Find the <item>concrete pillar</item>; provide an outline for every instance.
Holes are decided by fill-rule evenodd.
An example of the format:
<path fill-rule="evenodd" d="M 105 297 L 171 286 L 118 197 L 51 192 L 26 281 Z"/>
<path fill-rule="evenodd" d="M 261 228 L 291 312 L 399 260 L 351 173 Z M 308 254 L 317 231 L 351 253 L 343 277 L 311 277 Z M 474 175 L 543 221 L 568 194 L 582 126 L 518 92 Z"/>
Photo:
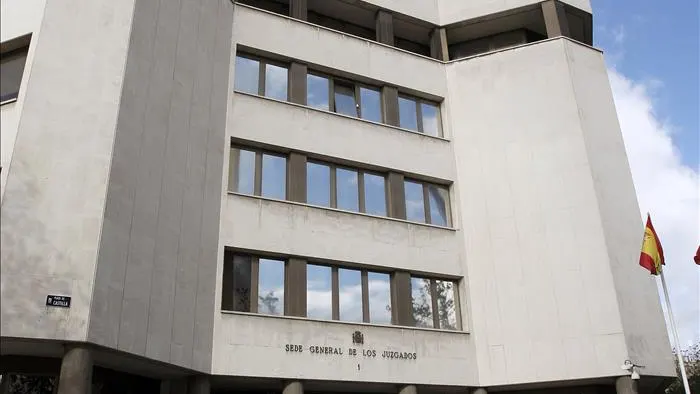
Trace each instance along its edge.
<path fill-rule="evenodd" d="M 555 0 L 548 0 L 541 3 L 541 7 L 547 31 L 547 35 L 549 38 L 561 36 L 570 36 L 568 22 L 563 4 Z"/>
<path fill-rule="evenodd" d="M 172 379 L 174 380 L 165 380 L 161 381 L 160 394 L 187 394 L 188 384 L 188 379 L 176 379 L 178 380 Z"/>
<path fill-rule="evenodd" d="M 392 172 L 388 173 L 389 206 L 388 213 L 391 218 L 406 219 L 405 189 L 404 184 L 404 178 L 403 174 Z"/>
<path fill-rule="evenodd" d="M 399 390 L 399 394 L 417 394 L 417 387 L 414 385 L 406 385 L 408 386 L 404 386 Z"/>
<path fill-rule="evenodd" d="M 637 383 L 634 379 L 633 381 L 630 376 L 623 376 L 616 379 L 615 385 L 617 394 L 639 394 Z"/>
<path fill-rule="evenodd" d="M 302 383 L 298 381 L 290 381 L 292 382 L 287 382 L 283 390 L 282 394 L 303 394 L 304 392 Z"/>
<path fill-rule="evenodd" d="M 394 44 L 393 17 L 391 13 L 383 10 L 379 10 L 376 15 L 375 19 L 376 25 L 376 41 L 382 43 L 393 46 Z"/>
<path fill-rule="evenodd" d="M 295 258 L 289 258 L 286 264 L 285 275 L 286 279 L 284 285 L 285 289 L 284 306 L 284 314 L 287 316 L 305 317 L 307 312 L 307 264 L 306 260 Z"/>
<path fill-rule="evenodd" d="M 74 347 L 69 349 L 63 357 L 60 370 L 60 374 L 58 384 L 58 394 L 87 394 L 91 393 L 93 362 L 91 351 L 83 347 Z"/>
<path fill-rule="evenodd" d="M 2 379 L 0 381 L 0 394 L 9 394 L 9 386 L 10 374 L 6 373 L 2 375 Z"/>
<path fill-rule="evenodd" d="M 207 376 L 193 376 L 195 377 L 190 377 L 189 381 L 189 385 L 188 394 L 210 394 L 210 390 L 211 392 L 209 377 Z"/>
<path fill-rule="evenodd" d="M 383 86 L 381 90 L 382 110 L 383 115 L 384 123 L 395 126 L 399 126 L 398 92 L 398 90 L 396 87 L 388 86 Z"/>
<path fill-rule="evenodd" d="M 291 201 L 305 203 L 307 199 L 306 190 L 306 173 L 307 159 L 305 155 L 294 152 L 291 152 L 289 156 L 288 175 L 288 192 L 287 198 Z"/>
<path fill-rule="evenodd" d="M 300 63 L 293 62 L 290 64 L 289 73 L 288 88 L 289 92 L 288 95 L 291 102 L 302 105 L 306 105 L 307 101 L 307 66 Z"/>
<path fill-rule="evenodd" d="M 410 274 L 407 272 L 397 271 L 392 274 L 391 279 L 392 323 L 397 325 L 412 326 L 414 325 L 412 310 L 411 299 Z M 404 394 L 402 389 L 401 394 Z"/>
<path fill-rule="evenodd" d="M 448 47 L 446 35 L 446 30 L 443 28 L 434 28 L 430 35 L 430 51 L 431 57 L 443 61 L 449 61 Z"/>
<path fill-rule="evenodd" d="M 289 7 L 290 17 L 306 21 L 308 12 L 307 0 L 290 0 Z"/>
<path fill-rule="evenodd" d="M 474 394 L 487 394 L 487 390 L 484 388 L 477 388 L 471 393 Z"/>

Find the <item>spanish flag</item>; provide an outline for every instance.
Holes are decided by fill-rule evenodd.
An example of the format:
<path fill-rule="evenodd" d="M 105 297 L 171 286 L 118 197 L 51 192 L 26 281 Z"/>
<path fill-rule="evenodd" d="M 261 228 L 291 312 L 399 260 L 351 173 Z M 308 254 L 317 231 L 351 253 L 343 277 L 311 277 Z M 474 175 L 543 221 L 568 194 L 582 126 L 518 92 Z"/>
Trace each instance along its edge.
<path fill-rule="evenodd" d="M 640 265 L 650 271 L 651 275 L 659 275 L 665 262 L 664 259 L 663 250 L 659 239 L 653 227 L 650 216 L 648 214 L 645 230 L 641 253 L 639 263 Z"/>

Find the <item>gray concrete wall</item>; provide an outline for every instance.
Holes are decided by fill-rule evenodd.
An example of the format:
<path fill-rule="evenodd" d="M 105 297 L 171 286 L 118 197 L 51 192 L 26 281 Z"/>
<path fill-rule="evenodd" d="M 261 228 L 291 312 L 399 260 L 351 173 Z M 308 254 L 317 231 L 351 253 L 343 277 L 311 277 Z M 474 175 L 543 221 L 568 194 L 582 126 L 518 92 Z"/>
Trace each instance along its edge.
<path fill-rule="evenodd" d="M 88 338 L 92 342 L 154 359 L 204 371 L 210 370 L 219 227 L 219 214 L 222 195 L 222 173 L 224 164 L 226 111 L 228 102 L 233 6 L 229 0 L 206 1 L 186 0 L 137 0 L 135 10 L 109 180 Z"/>

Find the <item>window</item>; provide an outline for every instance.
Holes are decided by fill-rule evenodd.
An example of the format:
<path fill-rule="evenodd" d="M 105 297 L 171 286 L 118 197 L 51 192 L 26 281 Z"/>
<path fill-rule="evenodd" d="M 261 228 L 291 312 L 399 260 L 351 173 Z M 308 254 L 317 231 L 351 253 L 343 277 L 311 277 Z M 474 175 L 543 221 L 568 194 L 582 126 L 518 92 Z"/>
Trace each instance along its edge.
<path fill-rule="evenodd" d="M 413 319 L 416 327 L 436 328 L 450 330 L 458 330 L 457 313 L 457 305 L 455 295 L 456 284 L 452 281 L 438 280 L 415 277 L 411 277 L 411 299 Z"/>
<path fill-rule="evenodd" d="M 274 315 L 284 315 L 284 282 L 285 260 L 262 258 L 241 254 L 235 254 L 226 250 L 225 255 L 222 294 L 222 309 L 241 312 L 250 312 Z"/>
<path fill-rule="evenodd" d="M 449 193 L 446 187 L 436 185 L 407 179 L 404 182 L 404 188 L 406 211 L 406 220 L 432 224 L 440 226 L 450 226 Z"/>
<path fill-rule="evenodd" d="M 358 83 L 336 79 L 311 73 L 307 75 L 307 105 L 315 108 L 332 111 L 349 116 L 356 117 L 376 122 L 382 122 L 381 101 L 381 94 L 378 88 L 362 85 Z"/>
<path fill-rule="evenodd" d="M 361 272 L 357 270 L 339 268 L 338 273 L 339 293 L 338 297 L 339 301 L 339 320 L 346 321 L 363 322 L 362 288 L 361 279 Z"/>
<path fill-rule="evenodd" d="M 231 151 L 231 165 L 229 186 L 232 191 L 245 194 L 257 195 L 277 199 L 286 199 L 287 167 L 287 157 L 277 154 L 267 153 L 234 147 Z"/>
<path fill-rule="evenodd" d="M 237 91 L 264 96 L 284 101 L 288 101 L 288 68 L 283 65 L 260 59 L 247 55 L 236 55 L 235 70 L 234 87 Z"/>
<path fill-rule="evenodd" d="M 332 303 L 332 271 L 331 267 L 323 266 L 319 265 L 307 264 L 307 317 L 311 318 L 331 320 L 333 308 Z"/>
<path fill-rule="evenodd" d="M 370 322 L 382 324 L 391 324 L 391 309 L 390 286 L 390 275 L 385 273 L 369 272 L 368 275 L 368 289 L 369 293 L 368 297 L 369 303 L 369 312 Z"/>
<path fill-rule="evenodd" d="M 307 202 L 311 204 L 382 216 L 387 216 L 387 209 L 385 176 L 365 171 L 341 167 L 334 165 L 307 161 Z"/>
<path fill-rule="evenodd" d="M 412 130 L 432 136 L 441 136 L 439 113 L 438 105 L 437 104 L 410 97 L 399 96 L 399 126 L 403 128 Z"/>
<path fill-rule="evenodd" d="M 15 99 L 17 98 L 22 78 L 28 51 L 28 46 L 24 46 L 17 49 L 5 52 L 0 55 L 0 103 Z"/>

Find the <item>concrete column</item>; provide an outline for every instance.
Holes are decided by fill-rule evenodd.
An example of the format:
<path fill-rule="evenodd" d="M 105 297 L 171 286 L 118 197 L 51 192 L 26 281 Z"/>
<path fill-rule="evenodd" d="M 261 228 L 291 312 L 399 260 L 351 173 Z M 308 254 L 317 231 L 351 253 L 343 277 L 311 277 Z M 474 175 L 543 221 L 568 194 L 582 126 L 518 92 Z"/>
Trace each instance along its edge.
<path fill-rule="evenodd" d="M 190 377 L 189 382 L 189 387 L 188 394 L 210 394 L 210 382 L 208 376 L 193 376 L 195 377 Z"/>
<path fill-rule="evenodd" d="M 91 351 L 83 347 L 74 347 L 69 349 L 63 357 L 61 365 L 58 386 L 58 394 L 87 394 L 91 393 L 92 376 L 93 368 L 93 361 Z"/>
<path fill-rule="evenodd" d="M 308 8 L 307 4 L 307 0 L 290 0 L 289 7 L 290 17 L 306 21 L 307 19 Z"/>
<path fill-rule="evenodd" d="M 615 384 L 616 388 L 616 394 L 639 394 L 637 383 L 634 379 L 633 381 L 630 376 L 618 377 Z"/>
<path fill-rule="evenodd" d="M 448 47 L 446 35 L 446 30 L 443 28 L 435 28 L 430 35 L 430 49 L 431 57 L 443 61 L 449 61 Z"/>
<path fill-rule="evenodd" d="M 187 394 L 188 384 L 187 379 L 178 379 L 176 380 L 162 380 L 160 388 L 160 394 Z"/>
<path fill-rule="evenodd" d="M 289 98 L 291 102 L 302 105 L 306 105 L 307 101 L 307 66 L 301 63 L 291 62 L 289 70 L 289 78 L 288 82 Z"/>
<path fill-rule="evenodd" d="M 6 373 L 2 375 L 2 379 L 0 382 L 0 394 L 9 394 L 9 386 L 10 374 Z"/>
<path fill-rule="evenodd" d="M 555 0 L 549 0 L 541 3 L 541 7 L 547 31 L 547 35 L 549 38 L 561 36 L 570 36 L 568 22 L 563 4 Z"/>
<path fill-rule="evenodd" d="M 393 218 L 406 219 L 405 191 L 404 186 L 404 178 L 403 174 L 391 172 L 388 175 L 389 203 L 389 216 Z"/>
<path fill-rule="evenodd" d="M 417 394 L 417 387 L 414 385 L 406 385 L 408 386 L 404 386 L 399 390 L 399 394 Z"/>
<path fill-rule="evenodd" d="M 307 199 L 306 192 L 306 171 L 307 159 L 305 155 L 294 152 L 289 154 L 288 187 L 288 194 L 287 198 L 291 201 L 305 203 Z"/>
<path fill-rule="evenodd" d="M 395 126 L 399 126 L 398 92 L 398 90 L 396 87 L 388 86 L 383 86 L 381 90 L 382 110 L 383 115 L 384 123 Z"/>
<path fill-rule="evenodd" d="M 407 272 L 397 271 L 392 274 L 391 279 L 392 323 L 399 325 L 410 326 L 414 325 L 411 301 L 410 274 Z M 403 389 L 400 394 L 404 394 Z"/>
<path fill-rule="evenodd" d="M 307 280 L 307 264 L 306 260 L 295 258 L 289 258 L 287 264 L 285 271 L 286 280 L 284 285 L 285 289 L 285 297 L 284 314 L 287 316 L 292 316 L 305 317 L 307 312 Z"/>
<path fill-rule="evenodd" d="M 484 388 L 477 388 L 471 393 L 474 394 L 487 394 L 487 390 Z"/>
<path fill-rule="evenodd" d="M 393 46 L 394 44 L 393 17 L 391 13 L 383 10 L 379 10 L 375 16 L 376 28 L 376 41 L 382 43 Z"/>
<path fill-rule="evenodd" d="M 298 381 L 290 381 L 292 382 L 287 382 L 283 390 L 282 394 L 303 394 L 304 392 L 302 383 Z"/>

